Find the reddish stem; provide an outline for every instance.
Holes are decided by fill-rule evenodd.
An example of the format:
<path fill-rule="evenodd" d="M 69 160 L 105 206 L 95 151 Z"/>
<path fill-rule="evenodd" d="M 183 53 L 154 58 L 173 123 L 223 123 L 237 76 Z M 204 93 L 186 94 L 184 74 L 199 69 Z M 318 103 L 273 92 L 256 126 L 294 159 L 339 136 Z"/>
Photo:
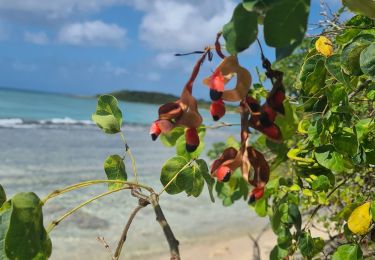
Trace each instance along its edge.
<path fill-rule="evenodd" d="M 221 57 L 223 60 L 226 56 L 222 53 L 221 49 L 221 46 L 219 40 L 222 34 L 222 32 L 218 32 L 220 33 L 217 33 L 217 35 L 215 43 L 215 48 L 216 52 L 220 58 Z"/>
<path fill-rule="evenodd" d="M 201 66 L 205 59 L 207 55 L 210 51 L 210 49 L 211 48 L 207 47 L 204 52 L 200 58 L 196 63 L 194 67 L 191 75 L 190 78 L 186 84 L 184 89 L 185 89 L 191 94 L 192 94 L 192 90 L 193 84 L 199 72 Z"/>

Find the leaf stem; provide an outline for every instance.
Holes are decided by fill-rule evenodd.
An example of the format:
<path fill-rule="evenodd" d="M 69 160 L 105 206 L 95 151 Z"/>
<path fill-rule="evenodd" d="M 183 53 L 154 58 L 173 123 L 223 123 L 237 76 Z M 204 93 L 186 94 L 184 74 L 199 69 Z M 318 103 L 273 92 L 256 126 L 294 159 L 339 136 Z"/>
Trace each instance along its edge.
<path fill-rule="evenodd" d="M 65 214 L 56 220 L 52 221 L 48 226 L 46 230 L 48 234 L 49 233 L 59 224 L 59 223 L 72 214 L 81 208 L 90 203 L 100 198 L 119 191 L 126 189 L 130 189 L 130 187 L 122 187 L 117 189 L 108 191 L 98 195 L 80 204 L 74 208 L 65 213 Z"/>
<path fill-rule="evenodd" d="M 181 172 L 191 165 L 191 163 L 192 163 L 197 159 L 193 159 L 191 160 L 182 167 L 173 177 L 163 188 L 158 194 L 159 197 L 168 187 L 178 176 Z"/>
<path fill-rule="evenodd" d="M 154 192 L 152 188 L 148 186 L 141 184 L 132 182 L 117 180 L 89 180 L 91 181 L 87 181 L 71 185 L 67 187 L 57 190 L 54 191 L 49 194 L 41 200 L 42 205 L 44 205 L 48 200 L 60 195 L 74 190 L 93 185 L 97 184 L 108 183 L 118 183 L 130 186 L 133 186 L 145 189 L 151 193 Z"/>
<path fill-rule="evenodd" d="M 120 132 L 120 134 L 121 138 L 125 145 L 125 150 L 126 152 L 129 156 L 130 157 L 132 166 L 135 179 L 136 183 L 138 183 L 138 180 L 136 166 L 134 157 L 130 149 L 130 147 L 129 147 L 124 135 L 123 132 Z"/>

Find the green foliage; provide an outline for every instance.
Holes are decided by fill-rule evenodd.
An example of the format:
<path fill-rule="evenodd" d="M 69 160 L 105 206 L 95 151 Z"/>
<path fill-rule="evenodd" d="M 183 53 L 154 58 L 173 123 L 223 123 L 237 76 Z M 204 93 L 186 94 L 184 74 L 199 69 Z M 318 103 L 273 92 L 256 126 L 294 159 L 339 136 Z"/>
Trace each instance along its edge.
<path fill-rule="evenodd" d="M 104 163 L 104 170 L 107 176 L 108 180 L 115 180 L 126 181 L 127 179 L 127 175 L 124 162 L 122 158 L 118 155 L 111 155 L 106 158 L 106 159 Z M 108 189 L 110 190 L 114 190 L 119 188 L 123 186 L 123 184 L 119 183 L 108 183 Z"/>
<path fill-rule="evenodd" d="M 374 1 L 370 0 L 343 0 L 343 4 L 348 7 L 352 11 L 361 13 L 369 17 L 374 18 L 375 18 L 375 5 Z"/>
<path fill-rule="evenodd" d="M 360 55 L 360 67 L 363 73 L 368 76 L 372 79 L 375 80 L 375 43 L 371 44 L 362 51 Z"/>
<path fill-rule="evenodd" d="M 345 245 L 339 246 L 334 254 L 333 253 L 332 260 L 362 260 L 363 258 L 363 254 L 361 248 L 356 244 L 347 244 Z"/>
<path fill-rule="evenodd" d="M 113 134 L 117 133 L 121 131 L 122 119 L 122 112 L 118 107 L 118 103 L 117 99 L 110 95 L 103 95 L 99 96 L 96 111 L 92 116 L 92 120 L 107 134 Z"/>
<path fill-rule="evenodd" d="M 0 208 L 6 200 L 6 194 L 4 189 L 2 185 L 0 183 Z"/>
<path fill-rule="evenodd" d="M 27 192 L 17 194 L 3 205 L 0 210 L 0 259 L 46 259 L 51 255 L 52 245 L 51 241 L 43 226 L 43 222 L 42 205 L 40 199 L 33 193 Z"/>
<path fill-rule="evenodd" d="M 161 142 L 166 146 L 168 147 L 172 147 L 176 145 L 177 140 L 184 135 L 184 131 L 185 132 L 183 127 L 175 127 L 169 132 L 165 134 L 161 134 L 160 137 Z"/>
<path fill-rule="evenodd" d="M 223 26 L 223 35 L 226 41 L 226 48 L 228 52 L 234 55 L 248 48 L 252 42 L 254 42 L 258 33 L 257 14 L 251 11 L 250 12 L 245 9 L 241 3 L 235 9 L 232 18 L 230 22 Z"/>
<path fill-rule="evenodd" d="M 176 144 L 176 154 L 180 156 L 182 156 L 188 159 L 188 160 L 198 158 L 204 149 L 205 145 L 204 139 L 206 130 L 205 130 L 204 126 L 203 126 L 198 129 L 198 134 L 200 141 L 199 145 L 196 150 L 192 152 L 188 152 L 186 149 L 186 142 L 185 135 L 181 135 L 176 141 L 175 146 Z"/>

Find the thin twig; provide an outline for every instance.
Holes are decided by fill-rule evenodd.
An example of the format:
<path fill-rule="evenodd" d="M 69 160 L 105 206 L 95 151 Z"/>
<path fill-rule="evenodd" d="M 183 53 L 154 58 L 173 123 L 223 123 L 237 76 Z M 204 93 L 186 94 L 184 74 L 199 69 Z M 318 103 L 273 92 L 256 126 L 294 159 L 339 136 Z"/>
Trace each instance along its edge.
<path fill-rule="evenodd" d="M 143 208 L 149 204 L 151 203 L 146 200 L 142 199 L 139 199 L 138 206 L 134 209 L 129 218 L 125 226 L 119 241 L 113 258 L 114 260 L 118 260 L 120 256 L 121 252 L 121 251 L 126 240 L 128 231 L 133 220 L 137 213 Z"/>
<path fill-rule="evenodd" d="M 129 147 L 124 135 L 121 131 L 120 134 L 121 138 L 125 145 L 125 151 L 129 156 L 130 157 L 132 166 L 135 179 L 136 183 L 138 183 L 137 173 L 135 161 L 134 157 L 130 149 L 130 147 Z"/>
<path fill-rule="evenodd" d="M 122 187 L 117 189 L 108 191 L 98 195 L 80 204 L 74 208 L 65 213 L 65 214 L 56 220 L 52 221 L 48 226 L 46 229 L 47 233 L 50 233 L 59 223 L 72 214 L 81 208 L 94 201 L 100 198 L 108 195 L 125 189 L 129 189 L 129 187 Z"/>
<path fill-rule="evenodd" d="M 111 259 L 113 259 L 113 255 L 109 245 L 108 244 L 105 240 L 104 237 L 97 237 L 97 240 L 104 245 L 105 248 L 110 255 Z"/>

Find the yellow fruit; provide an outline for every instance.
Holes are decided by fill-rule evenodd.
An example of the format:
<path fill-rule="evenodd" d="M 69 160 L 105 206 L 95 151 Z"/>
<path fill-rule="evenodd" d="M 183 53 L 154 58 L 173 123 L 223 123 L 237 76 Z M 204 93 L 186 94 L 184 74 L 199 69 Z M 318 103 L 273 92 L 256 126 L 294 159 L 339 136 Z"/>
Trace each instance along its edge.
<path fill-rule="evenodd" d="M 316 50 L 320 53 L 327 57 L 331 55 L 332 55 L 333 51 L 333 46 L 331 41 L 327 38 L 321 35 L 315 43 Z"/>
<path fill-rule="evenodd" d="M 370 202 L 367 202 L 362 205 L 356 208 L 351 214 L 348 220 L 348 226 L 351 231 L 355 234 L 359 235 L 363 235 L 367 233 L 370 227 L 372 219 L 370 212 Z"/>

